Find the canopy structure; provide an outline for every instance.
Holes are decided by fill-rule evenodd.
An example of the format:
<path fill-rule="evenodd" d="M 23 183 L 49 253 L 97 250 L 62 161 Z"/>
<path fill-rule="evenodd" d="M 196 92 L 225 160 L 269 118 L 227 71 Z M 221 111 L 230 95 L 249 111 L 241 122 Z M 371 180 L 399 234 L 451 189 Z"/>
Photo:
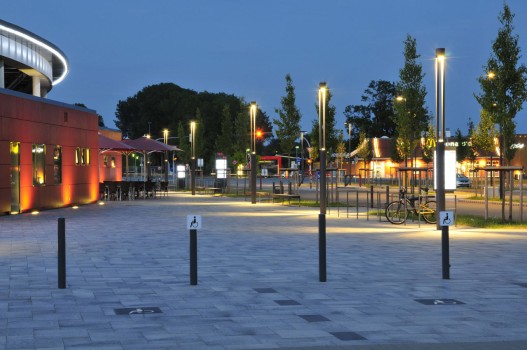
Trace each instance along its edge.
<path fill-rule="evenodd" d="M 122 142 L 109 138 L 101 134 L 98 135 L 99 145 L 99 152 L 102 153 L 106 151 L 129 152 L 131 152 L 135 150 L 135 148 Z"/>
<path fill-rule="evenodd" d="M 134 148 L 138 151 L 147 152 L 153 152 L 176 151 L 183 151 L 176 146 L 172 146 L 150 138 L 144 136 L 137 139 L 129 140 L 131 139 L 124 139 L 122 142 Z"/>
<path fill-rule="evenodd" d="M 169 151 L 183 151 L 175 146 L 169 145 L 153 139 L 144 136 L 139 138 L 131 140 L 127 139 L 123 140 L 122 142 L 129 146 L 133 147 L 137 152 L 142 152 L 144 156 L 144 159 L 146 159 L 147 153 L 156 152 L 164 152 L 166 158 Z M 145 166 L 145 170 L 143 174 L 143 179 L 145 179 L 149 176 L 150 172 L 150 168 Z M 165 168 L 165 180 L 168 180 L 168 172 Z M 128 153 L 126 159 L 126 165 L 128 169 Z"/>

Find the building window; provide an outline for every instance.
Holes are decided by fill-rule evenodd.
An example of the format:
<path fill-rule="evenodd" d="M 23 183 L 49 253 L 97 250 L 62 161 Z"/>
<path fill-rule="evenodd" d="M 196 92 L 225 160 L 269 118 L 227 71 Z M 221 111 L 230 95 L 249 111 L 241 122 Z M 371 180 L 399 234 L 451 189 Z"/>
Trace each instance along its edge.
<path fill-rule="evenodd" d="M 45 184 L 45 160 L 46 146 L 43 144 L 34 144 L 32 148 L 32 154 L 33 176 L 33 185 L 38 186 Z"/>
<path fill-rule="evenodd" d="M 103 159 L 103 161 L 104 167 L 108 167 L 108 156 L 104 156 Z"/>
<path fill-rule="evenodd" d="M 57 184 L 61 184 L 62 182 L 62 151 L 60 146 L 55 146 L 54 151 L 53 163 L 54 175 L 54 183 Z"/>
<path fill-rule="evenodd" d="M 78 147 L 76 148 L 75 157 L 75 164 L 78 165 L 82 166 L 89 165 L 90 163 L 90 152 L 89 148 L 82 148 Z"/>

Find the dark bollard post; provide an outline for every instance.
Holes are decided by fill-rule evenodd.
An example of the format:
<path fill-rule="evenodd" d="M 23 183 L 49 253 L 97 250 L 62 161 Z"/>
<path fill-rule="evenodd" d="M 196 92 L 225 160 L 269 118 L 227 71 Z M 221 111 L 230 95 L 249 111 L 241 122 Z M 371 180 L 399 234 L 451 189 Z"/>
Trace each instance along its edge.
<path fill-rule="evenodd" d="M 327 282 L 326 271 L 326 214 L 319 214 L 319 276 L 320 282 Z"/>
<path fill-rule="evenodd" d="M 191 228 L 190 233 L 190 284 L 192 285 L 196 285 L 198 284 L 197 279 L 198 272 L 197 271 L 197 230 Z"/>
<path fill-rule="evenodd" d="M 386 209 L 390 201 L 389 200 L 389 194 L 390 190 L 389 186 L 386 186 L 386 198 L 385 207 Z"/>
<path fill-rule="evenodd" d="M 373 210 L 374 206 L 374 188 L 372 184 L 370 187 L 370 203 L 371 203 L 370 205 Z"/>
<path fill-rule="evenodd" d="M 442 275 L 443 279 L 450 279 L 450 273 L 449 252 L 449 226 L 442 226 Z"/>
<path fill-rule="evenodd" d="M 66 263 L 65 230 L 65 218 L 58 218 L 58 289 L 66 289 Z"/>

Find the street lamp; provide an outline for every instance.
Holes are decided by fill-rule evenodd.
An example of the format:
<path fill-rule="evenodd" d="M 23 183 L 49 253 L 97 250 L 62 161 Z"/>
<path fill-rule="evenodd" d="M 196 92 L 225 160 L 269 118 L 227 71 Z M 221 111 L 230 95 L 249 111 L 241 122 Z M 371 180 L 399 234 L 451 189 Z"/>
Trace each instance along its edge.
<path fill-rule="evenodd" d="M 437 166 L 436 172 L 437 186 L 436 193 L 437 207 L 436 214 L 438 218 L 440 212 L 445 210 L 445 121 L 445 62 L 446 60 L 444 48 L 436 48 L 435 70 L 436 80 L 436 155 L 437 158 L 436 162 Z M 442 269 L 443 279 L 450 279 L 449 253 L 449 239 L 448 226 L 442 226 L 439 218 L 437 221 L 437 229 L 442 229 Z"/>
<path fill-rule="evenodd" d="M 351 147 L 351 134 L 352 126 L 351 122 L 345 122 L 344 125 L 348 127 L 348 157 L 349 173 L 348 175 L 351 180 L 351 153 L 352 152 Z M 350 180 L 350 185 L 351 183 L 351 181 Z"/>
<path fill-rule="evenodd" d="M 250 181 L 251 187 L 251 203 L 256 205 L 256 173 L 257 169 L 256 160 L 256 122 L 257 104 L 253 101 L 250 105 L 250 124 L 251 146 L 251 151 L 250 158 L 251 168 L 250 166 L 251 173 L 251 177 Z"/>
<path fill-rule="evenodd" d="M 321 82 L 319 85 L 318 97 L 319 113 L 319 143 L 320 165 L 320 203 L 319 226 L 319 278 L 320 282 L 327 282 L 326 271 L 326 198 L 327 200 L 326 191 L 326 132 L 325 127 L 327 86 L 325 82 Z"/>
<path fill-rule="evenodd" d="M 168 185 L 168 151 L 166 151 L 164 152 L 165 160 L 164 168 L 165 176 L 165 181 Z M 167 144 L 168 144 L 168 137 L 169 131 L 168 129 L 164 129 L 163 131 L 163 135 L 164 143 Z"/>
<path fill-rule="evenodd" d="M 193 121 L 190 124 L 190 130 L 191 136 L 190 134 L 191 150 L 191 185 L 192 195 L 195 195 L 195 180 L 196 158 L 195 152 L 196 148 L 196 123 L 197 122 Z"/>

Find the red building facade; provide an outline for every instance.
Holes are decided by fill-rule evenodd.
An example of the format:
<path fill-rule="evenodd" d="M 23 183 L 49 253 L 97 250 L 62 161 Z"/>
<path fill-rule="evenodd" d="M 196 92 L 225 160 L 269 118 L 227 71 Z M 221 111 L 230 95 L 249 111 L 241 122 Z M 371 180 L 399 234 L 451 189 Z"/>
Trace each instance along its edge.
<path fill-rule="evenodd" d="M 21 213 L 36 210 L 62 207 L 95 202 L 98 198 L 98 116 L 94 111 L 6 89 L 0 89 L 0 215 Z"/>

